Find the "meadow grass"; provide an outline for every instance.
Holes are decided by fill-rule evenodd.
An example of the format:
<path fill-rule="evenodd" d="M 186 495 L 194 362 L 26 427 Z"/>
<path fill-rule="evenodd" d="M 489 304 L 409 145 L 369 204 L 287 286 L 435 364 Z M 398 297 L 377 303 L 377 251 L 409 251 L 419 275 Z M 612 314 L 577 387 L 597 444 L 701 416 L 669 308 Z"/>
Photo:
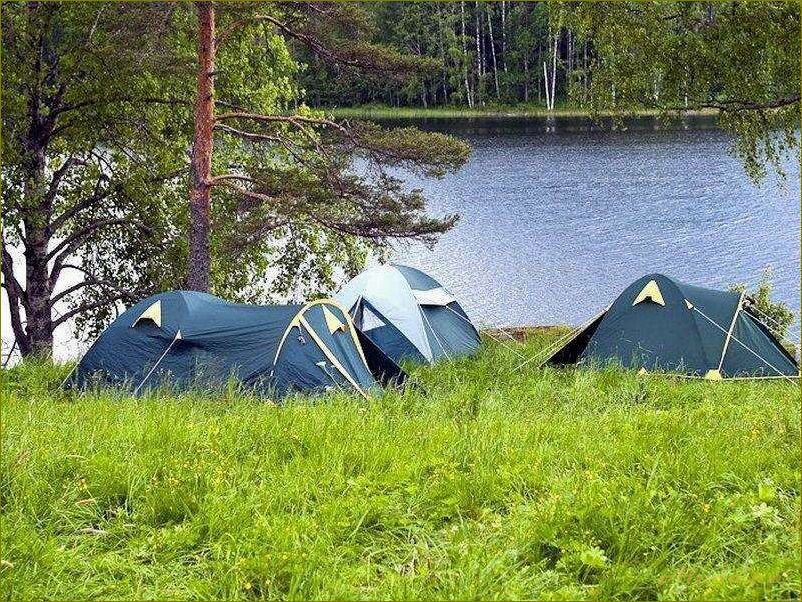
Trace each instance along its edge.
<path fill-rule="evenodd" d="M 77 396 L 59 391 L 66 366 L 22 365 L 4 374 L 2 389 L 2 555 L 0 574 L 4 599 L 275 598 L 340 599 L 414 598 L 667 599 L 786 599 L 799 597 L 800 408 L 798 388 L 783 382 L 705 382 L 662 376 L 639 377 L 623 370 L 513 370 L 520 358 L 508 347 L 487 342 L 478 357 L 412 370 L 420 386 L 365 401 L 346 394 L 289 399 L 280 407 L 237 392 L 175 395 L 159 390 L 137 400 L 109 390 Z M 533 355 L 552 339 L 542 334 L 517 347 L 518 354 Z"/>

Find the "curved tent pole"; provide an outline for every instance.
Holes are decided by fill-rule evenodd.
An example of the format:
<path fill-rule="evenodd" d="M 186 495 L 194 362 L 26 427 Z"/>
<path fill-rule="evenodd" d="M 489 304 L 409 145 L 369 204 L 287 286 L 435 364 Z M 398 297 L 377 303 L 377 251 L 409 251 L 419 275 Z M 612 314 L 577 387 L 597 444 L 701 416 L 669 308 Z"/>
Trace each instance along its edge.
<path fill-rule="evenodd" d="M 478 336 L 481 336 L 481 334 L 476 326 L 468 319 L 464 316 L 457 312 L 448 305 L 442 306 L 446 308 L 456 315 L 461 319 L 471 326 L 471 327 Z M 509 333 L 504 333 L 507 334 Z"/>
<path fill-rule="evenodd" d="M 450 303 L 444 306 L 455 314 L 469 324 L 474 331 L 479 337 L 481 334 L 478 329 L 473 323 L 472 321 L 454 310 L 454 309 L 450 307 Z M 461 310 L 462 308 L 460 304 Z"/>
<path fill-rule="evenodd" d="M 299 320 L 300 324 L 304 326 L 328 360 L 365 399 L 369 399 L 367 395 L 359 385 L 343 366 L 314 330 L 304 317 L 300 316 Z"/>
<path fill-rule="evenodd" d="M 365 356 L 354 330 L 354 326 L 347 311 L 336 301 L 330 299 L 318 299 L 305 304 L 291 320 L 280 340 L 273 362 L 273 369 L 276 369 L 277 362 L 286 340 L 292 329 L 296 327 L 300 328 L 302 324 L 314 341 L 329 361 L 364 398 L 368 399 L 367 395 L 353 378 L 337 359 L 331 350 L 325 344 L 304 317 L 305 312 L 317 305 L 330 305 L 341 311 L 345 317 L 349 329 L 359 354 L 366 368 L 370 372 Z"/>

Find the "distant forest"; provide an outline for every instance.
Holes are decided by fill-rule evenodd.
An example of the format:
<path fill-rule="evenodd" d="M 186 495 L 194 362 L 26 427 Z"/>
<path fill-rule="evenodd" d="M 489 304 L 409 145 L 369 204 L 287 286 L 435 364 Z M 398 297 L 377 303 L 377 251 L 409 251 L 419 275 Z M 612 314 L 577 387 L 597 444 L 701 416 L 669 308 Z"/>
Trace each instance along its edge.
<path fill-rule="evenodd" d="M 445 105 L 472 108 L 492 104 L 539 103 L 547 108 L 568 104 L 578 105 L 587 100 L 589 66 L 592 59 L 592 49 L 587 38 L 581 40 L 571 28 L 550 26 L 550 9 L 547 3 L 498 1 L 494 2 L 381 2 L 368 5 L 375 25 L 375 42 L 409 55 L 432 58 L 431 70 L 400 82 L 389 77 L 382 81 L 349 78 L 326 68 L 323 62 L 309 57 L 309 67 L 301 80 L 310 103 L 317 106 L 351 106 L 376 103 L 398 106 L 432 107 Z"/>

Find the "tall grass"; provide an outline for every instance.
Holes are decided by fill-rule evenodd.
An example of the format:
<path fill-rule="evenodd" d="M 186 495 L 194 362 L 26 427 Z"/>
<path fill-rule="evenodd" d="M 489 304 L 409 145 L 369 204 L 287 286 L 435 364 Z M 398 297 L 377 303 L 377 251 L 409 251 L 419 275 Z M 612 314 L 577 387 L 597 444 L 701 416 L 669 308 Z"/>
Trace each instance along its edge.
<path fill-rule="evenodd" d="M 106 390 L 75 397 L 57 389 L 66 368 L 23 365 L 4 375 L 2 409 L 2 557 L 0 575 L 5 599 L 353 598 L 738 599 L 799 598 L 799 542 L 800 437 L 799 390 L 783 382 L 703 382 L 656 376 L 640 377 L 615 369 L 599 371 L 512 370 L 519 358 L 505 347 L 489 343 L 476 358 L 413 370 L 421 388 L 389 393 L 367 402 L 342 394 L 319 398 L 292 398 L 279 408 L 232 390 L 214 395 L 175 395 L 157 391 L 137 400 Z M 549 338 L 537 337 L 517 350 L 533 356 Z"/>

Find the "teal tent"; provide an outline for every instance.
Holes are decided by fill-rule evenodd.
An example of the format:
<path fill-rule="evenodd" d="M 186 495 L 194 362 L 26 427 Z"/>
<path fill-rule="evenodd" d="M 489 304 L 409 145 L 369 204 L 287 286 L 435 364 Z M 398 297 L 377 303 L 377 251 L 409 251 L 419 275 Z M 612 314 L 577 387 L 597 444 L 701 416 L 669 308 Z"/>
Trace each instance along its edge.
<path fill-rule="evenodd" d="M 452 293 L 432 277 L 417 269 L 397 264 L 385 264 L 368 269 L 351 280 L 337 293 L 336 298 L 350 313 L 358 329 L 391 359 L 396 362 L 407 361 L 430 363 L 443 359 L 453 359 L 474 354 L 482 341 L 478 331 Z"/>
<path fill-rule="evenodd" d="M 262 306 L 230 303 L 208 294 L 184 291 L 173 291 L 159 294 L 142 301 L 119 316 L 100 336 L 81 360 L 65 384 L 71 387 L 82 388 L 94 383 L 124 387 L 137 393 L 146 388 L 162 385 L 179 390 L 202 387 L 218 387 L 233 378 L 260 394 L 280 398 L 292 392 L 316 392 L 339 389 L 365 394 L 381 380 L 403 379 L 403 374 L 393 362 L 365 341 L 366 349 L 348 314 L 334 300 L 320 300 L 301 305 Z"/>
<path fill-rule="evenodd" d="M 799 366 L 793 355 L 775 338 L 770 329 L 751 313 L 745 294 L 713 290 L 679 282 L 661 274 L 651 274 L 641 278 L 628 287 L 611 306 L 572 337 L 545 362 L 554 365 L 581 364 L 602 365 L 613 363 L 644 371 L 677 372 L 712 380 L 743 377 L 789 378 L 799 376 Z"/>

